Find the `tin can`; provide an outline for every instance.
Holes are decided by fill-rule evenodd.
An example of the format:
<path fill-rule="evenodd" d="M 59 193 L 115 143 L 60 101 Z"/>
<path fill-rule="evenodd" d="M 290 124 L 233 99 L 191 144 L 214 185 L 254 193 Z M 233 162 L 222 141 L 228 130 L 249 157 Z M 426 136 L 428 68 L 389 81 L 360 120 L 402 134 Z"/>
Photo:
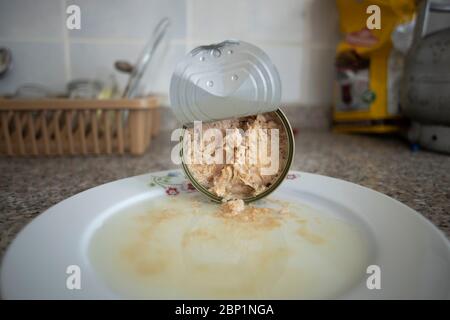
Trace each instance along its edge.
<path fill-rule="evenodd" d="M 281 184 L 288 172 L 292 162 L 294 153 L 294 139 L 292 129 L 284 113 L 278 108 L 281 98 L 281 81 L 277 70 L 267 55 L 259 48 L 249 43 L 233 40 L 228 40 L 221 43 L 197 47 L 187 54 L 185 58 L 177 64 L 171 80 L 170 91 L 170 99 L 171 107 L 175 115 L 185 128 L 190 127 L 194 121 L 210 122 L 233 118 L 238 118 L 270 112 L 275 114 L 286 133 L 287 146 L 286 162 L 276 180 L 266 190 L 252 197 L 242 198 L 246 203 L 263 198 L 272 192 Z M 222 198 L 212 193 L 195 179 L 184 160 L 183 149 L 181 151 L 182 167 L 187 177 L 196 189 L 215 202 L 221 202 Z"/>
<path fill-rule="evenodd" d="M 280 121 L 283 130 L 285 130 L 286 136 L 286 157 L 283 166 L 276 179 L 266 190 L 253 196 L 247 197 L 242 197 L 242 200 L 247 203 L 258 200 L 265 197 L 271 193 L 282 183 L 288 172 L 293 160 L 295 144 L 294 145 L 293 133 L 288 120 L 283 112 L 279 109 L 273 112 Z M 186 162 L 184 156 L 184 150 L 182 147 L 180 151 L 180 156 L 182 160 L 182 167 L 186 176 L 197 190 L 207 196 L 211 200 L 215 202 L 222 202 L 223 198 L 213 193 L 206 187 L 197 181 L 194 175 L 190 170 L 189 166 Z M 183 140 L 186 136 L 183 134 L 181 138 Z M 189 129 L 185 125 L 185 130 Z M 183 146 L 182 140 L 181 145 Z"/>

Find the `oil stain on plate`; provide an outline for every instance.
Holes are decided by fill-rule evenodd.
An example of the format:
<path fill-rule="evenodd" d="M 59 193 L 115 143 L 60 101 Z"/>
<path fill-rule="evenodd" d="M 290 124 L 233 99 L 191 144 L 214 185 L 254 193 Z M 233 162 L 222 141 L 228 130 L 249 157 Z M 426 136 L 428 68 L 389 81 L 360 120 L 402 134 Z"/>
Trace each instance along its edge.
<path fill-rule="evenodd" d="M 93 235 L 89 247 L 89 258 L 98 274 L 110 288 L 124 298 L 183 299 L 205 298 L 210 299 L 275 299 L 332 298 L 342 293 L 362 278 L 367 264 L 367 242 L 358 228 L 341 220 L 322 213 L 308 206 L 269 198 L 235 216 L 222 214 L 217 205 L 204 200 L 196 193 L 158 198 L 131 209 L 114 214 L 103 223 Z"/>

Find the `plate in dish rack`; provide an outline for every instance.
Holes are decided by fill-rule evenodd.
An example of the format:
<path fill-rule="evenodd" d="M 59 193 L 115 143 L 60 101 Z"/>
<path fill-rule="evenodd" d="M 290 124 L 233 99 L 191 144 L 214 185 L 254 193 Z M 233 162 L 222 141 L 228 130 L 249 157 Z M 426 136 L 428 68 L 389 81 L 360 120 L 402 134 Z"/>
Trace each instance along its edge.
<path fill-rule="evenodd" d="M 289 299 L 312 298 L 363 299 L 393 299 L 450 298 L 450 245 L 445 236 L 424 217 L 401 203 L 375 191 L 342 180 L 300 172 L 290 172 L 283 184 L 268 198 L 261 200 L 237 215 L 224 214 L 217 205 L 207 201 L 196 191 L 178 169 L 133 177 L 105 184 L 73 196 L 52 207 L 35 219 L 20 232 L 5 254 L 1 270 L 1 295 L 7 299 L 111 299 L 146 298 L 157 299 L 212 298 Z"/>

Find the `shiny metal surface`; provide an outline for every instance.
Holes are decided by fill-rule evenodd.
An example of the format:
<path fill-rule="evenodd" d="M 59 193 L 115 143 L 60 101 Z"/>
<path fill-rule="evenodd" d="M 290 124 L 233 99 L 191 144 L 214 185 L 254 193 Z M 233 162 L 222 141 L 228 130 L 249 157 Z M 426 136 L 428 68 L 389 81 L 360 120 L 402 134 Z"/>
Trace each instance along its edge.
<path fill-rule="evenodd" d="M 177 65 L 171 80 L 170 91 L 170 98 L 171 106 L 178 120 L 183 124 L 191 123 L 196 120 L 207 121 L 212 121 L 235 117 L 247 116 L 265 112 L 274 111 L 278 108 L 281 97 L 281 84 L 278 72 L 268 56 L 259 48 L 249 43 L 233 40 L 229 40 L 216 44 L 198 47 L 193 50 Z"/>
<path fill-rule="evenodd" d="M 450 28 L 439 30 L 430 34 L 425 34 L 427 21 L 430 8 L 430 2 L 425 2 L 422 7 L 419 14 L 414 37 L 413 44 L 406 57 L 404 73 L 401 90 L 401 100 L 404 113 L 412 119 L 418 122 L 426 124 L 433 124 L 450 125 Z"/>

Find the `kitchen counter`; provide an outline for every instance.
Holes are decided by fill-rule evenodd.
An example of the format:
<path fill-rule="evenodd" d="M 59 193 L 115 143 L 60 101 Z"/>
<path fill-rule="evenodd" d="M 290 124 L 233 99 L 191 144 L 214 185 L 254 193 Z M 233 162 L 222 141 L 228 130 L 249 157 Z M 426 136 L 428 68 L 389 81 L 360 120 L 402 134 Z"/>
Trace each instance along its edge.
<path fill-rule="evenodd" d="M 296 138 L 296 153 L 292 169 L 321 174 L 346 180 L 365 186 L 386 194 L 417 210 L 429 219 L 449 237 L 450 233 L 450 156 L 423 151 L 412 153 L 406 143 L 398 139 L 380 137 L 334 134 L 322 131 L 300 131 Z M 104 156 L 45 158 L 0 158 L 0 255 L 21 228 L 46 209 L 64 199 L 82 191 L 114 180 L 155 171 L 176 168 L 170 160 L 170 152 L 175 143 L 170 141 L 168 134 L 160 134 L 152 143 L 149 151 L 143 157 L 125 156 Z"/>

